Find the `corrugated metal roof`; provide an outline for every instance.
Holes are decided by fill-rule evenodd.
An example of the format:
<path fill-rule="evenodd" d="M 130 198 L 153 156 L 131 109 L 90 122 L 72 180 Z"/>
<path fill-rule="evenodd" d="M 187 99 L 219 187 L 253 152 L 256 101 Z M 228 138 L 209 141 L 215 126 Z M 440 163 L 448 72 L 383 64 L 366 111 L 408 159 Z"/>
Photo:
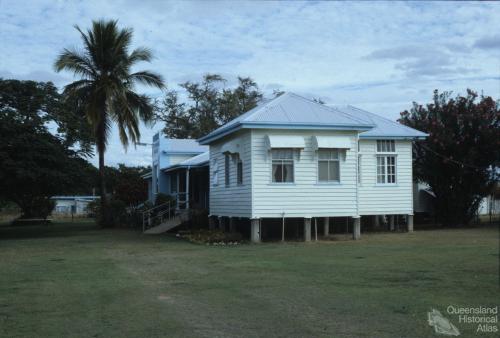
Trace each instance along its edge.
<path fill-rule="evenodd" d="M 214 140 L 219 138 L 240 128 L 294 128 L 292 127 L 301 128 L 313 129 L 315 128 L 357 130 L 369 130 L 373 125 L 355 117 L 336 109 L 310 100 L 293 93 L 286 93 L 276 98 L 263 103 L 229 122 L 207 135 L 199 139 L 200 144 L 207 144 Z"/>
<path fill-rule="evenodd" d="M 360 134 L 360 138 L 378 138 L 382 137 L 393 138 L 420 138 L 428 136 L 427 134 L 412 128 L 403 125 L 395 121 L 390 120 L 380 116 L 349 105 L 335 108 L 341 110 L 350 115 L 354 116 L 367 122 L 375 125 L 375 127 Z"/>
<path fill-rule="evenodd" d="M 286 93 L 276 98 L 262 103 L 253 109 L 245 113 L 198 140 L 202 144 L 207 144 L 222 137 L 242 128 L 296 129 L 322 129 L 355 130 L 365 131 L 359 135 L 364 138 L 377 137 L 406 137 L 410 138 L 427 136 L 426 134 L 379 116 L 351 106 L 341 107 L 332 107 L 312 101 L 293 93 Z"/>
<path fill-rule="evenodd" d="M 166 171 L 170 171 L 181 168 L 196 167 L 208 166 L 209 160 L 209 151 L 206 151 L 206 152 L 190 158 L 184 161 L 178 163 L 167 168 Z"/>
<path fill-rule="evenodd" d="M 204 152 L 208 150 L 208 146 L 201 145 L 194 139 L 175 139 L 165 138 L 165 142 L 162 143 L 161 150 L 168 153 L 200 153 Z"/>

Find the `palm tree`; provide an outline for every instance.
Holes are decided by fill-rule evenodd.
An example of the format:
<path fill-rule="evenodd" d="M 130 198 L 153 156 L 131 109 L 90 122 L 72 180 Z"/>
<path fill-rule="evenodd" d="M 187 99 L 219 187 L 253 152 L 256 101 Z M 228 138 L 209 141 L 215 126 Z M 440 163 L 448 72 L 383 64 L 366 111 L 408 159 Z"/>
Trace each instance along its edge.
<path fill-rule="evenodd" d="M 81 35 L 83 42 L 83 50 L 64 49 L 55 62 L 54 67 L 57 72 L 64 70 L 71 72 L 80 79 L 64 87 L 64 93 L 76 103 L 78 109 L 84 112 L 92 128 L 99 157 L 99 171 L 101 204 L 102 216 L 100 221 L 102 226 L 106 226 L 108 214 L 104 171 L 104 156 L 112 124 L 117 123 L 121 142 L 126 149 L 130 141 L 135 144 L 140 140 L 139 121 L 150 122 L 153 116 L 153 106 L 148 96 L 137 94 L 134 90 L 134 84 L 148 85 L 162 89 L 165 85 L 160 75 L 147 71 L 132 72 L 132 67 L 137 63 L 142 61 L 151 62 L 152 54 L 148 48 L 137 48 L 129 52 L 133 32 L 130 28 L 121 29 L 117 28 L 117 21 L 108 21 L 100 20 L 92 22 L 92 28 L 84 32 L 77 26 L 75 27 Z"/>

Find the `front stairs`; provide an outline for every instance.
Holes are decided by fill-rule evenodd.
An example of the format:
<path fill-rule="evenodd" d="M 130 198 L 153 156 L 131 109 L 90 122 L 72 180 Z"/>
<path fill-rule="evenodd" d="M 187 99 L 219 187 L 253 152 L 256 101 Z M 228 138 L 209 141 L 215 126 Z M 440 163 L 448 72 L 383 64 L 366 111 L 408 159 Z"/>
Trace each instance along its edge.
<path fill-rule="evenodd" d="M 143 234 L 159 234 L 164 233 L 178 226 L 184 222 L 189 220 L 190 216 L 189 209 L 178 209 L 176 205 L 170 201 L 161 205 L 149 209 L 143 212 Z"/>

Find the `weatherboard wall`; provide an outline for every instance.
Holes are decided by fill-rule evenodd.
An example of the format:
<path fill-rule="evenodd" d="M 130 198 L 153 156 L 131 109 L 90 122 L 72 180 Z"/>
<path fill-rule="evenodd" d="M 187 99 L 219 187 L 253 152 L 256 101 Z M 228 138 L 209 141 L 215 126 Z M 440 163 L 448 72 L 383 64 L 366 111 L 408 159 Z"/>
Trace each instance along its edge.
<path fill-rule="evenodd" d="M 248 129 L 231 135 L 211 144 L 210 145 L 210 214 L 217 216 L 244 217 L 251 217 L 251 133 Z M 231 156 L 229 171 L 229 186 L 225 185 L 225 156 L 222 151 L 223 145 L 228 142 L 237 145 L 239 155 L 233 154 Z M 243 182 L 241 185 L 237 184 L 237 160 L 238 156 L 241 158 L 243 166 Z M 213 178 L 216 169 L 218 173 L 218 179 L 216 185 Z"/>
<path fill-rule="evenodd" d="M 413 214 L 412 157 L 412 142 L 409 140 L 395 140 L 396 170 L 396 184 L 377 184 L 377 144 L 376 140 L 366 140 L 360 139 L 361 173 L 359 188 L 359 209 L 360 215 L 393 214 Z"/>
<path fill-rule="evenodd" d="M 357 132 L 353 131 L 297 130 L 276 130 L 254 129 L 251 136 L 252 154 L 252 217 L 260 218 L 273 217 L 315 217 L 338 216 L 353 216 L 357 215 L 356 204 L 356 167 L 357 147 L 356 138 Z M 290 135 L 303 137 L 305 142 L 305 148 L 296 152 L 294 163 L 295 179 L 293 183 L 272 183 L 272 161 L 266 139 L 266 135 Z M 313 136 L 347 136 L 350 141 L 350 149 L 345 151 L 345 158 L 341 157 L 340 166 L 340 183 L 318 183 L 318 170 L 317 153 L 313 145 Z"/>

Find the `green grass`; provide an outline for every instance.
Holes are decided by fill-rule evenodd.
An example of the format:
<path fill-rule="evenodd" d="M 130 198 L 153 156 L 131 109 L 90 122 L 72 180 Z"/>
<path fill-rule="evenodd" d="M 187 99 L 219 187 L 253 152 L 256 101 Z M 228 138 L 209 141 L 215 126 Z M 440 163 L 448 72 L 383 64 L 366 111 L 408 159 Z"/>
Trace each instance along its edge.
<path fill-rule="evenodd" d="M 129 230 L 99 230 L 91 223 L 60 223 L 46 227 L 0 228 L 0 336 L 5 337 L 256 337 L 433 337 L 434 333 L 427 323 L 427 311 L 434 307 L 445 314 L 447 305 L 468 306 L 495 306 L 500 298 L 498 272 L 498 230 L 494 228 L 426 231 L 412 233 L 364 235 L 362 241 L 244 245 L 236 247 L 210 247 L 192 244 L 166 236 L 150 237 Z M 464 336 L 475 336 L 476 325 L 459 324 L 455 315 L 448 315 Z"/>

